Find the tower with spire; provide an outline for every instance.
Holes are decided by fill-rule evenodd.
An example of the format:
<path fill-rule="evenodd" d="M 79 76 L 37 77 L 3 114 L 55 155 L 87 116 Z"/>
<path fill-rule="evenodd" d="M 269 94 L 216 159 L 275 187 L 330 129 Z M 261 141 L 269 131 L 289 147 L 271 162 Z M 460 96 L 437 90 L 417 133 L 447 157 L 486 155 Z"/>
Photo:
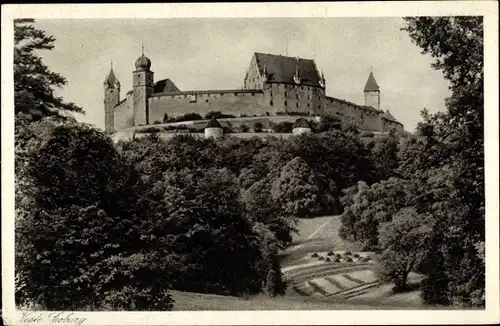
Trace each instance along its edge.
<path fill-rule="evenodd" d="M 135 65 L 136 70 L 133 73 L 133 105 L 134 125 L 145 125 L 149 124 L 149 96 L 153 93 L 154 79 L 154 73 L 150 70 L 151 66 L 151 60 L 144 55 L 144 46 L 142 46 L 142 55 L 136 60 Z"/>
<path fill-rule="evenodd" d="M 365 106 L 370 106 L 378 110 L 380 109 L 380 91 L 379 86 L 376 81 L 372 71 L 372 69 L 371 68 L 370 73 L 370 74 L 364 88 L 365 102 Z"/>
<path fill-rule="evenodd" d="M 120 101 L 120 90 L 121 86 L 119 81 L 116 77 L 113 68 L 112 61 L 110 70 L 103 83 L 104 91 L 104 99 L 105 121 L 105 132 L 114 132 L 114 108 Z"/>

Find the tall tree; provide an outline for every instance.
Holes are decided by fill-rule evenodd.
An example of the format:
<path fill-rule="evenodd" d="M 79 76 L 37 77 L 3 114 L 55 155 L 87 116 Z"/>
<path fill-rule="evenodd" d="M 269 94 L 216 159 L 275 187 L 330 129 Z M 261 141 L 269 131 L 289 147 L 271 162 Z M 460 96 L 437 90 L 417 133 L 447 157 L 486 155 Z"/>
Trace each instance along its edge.
<path fill-rule="evenodd" d="M 483 122 L 484 104 L 483 21 L 482 17 L 419 17 L 417 18 L 405 18 L 407 24 L 405 28 L 413 42 L 421 48 L 424 54 L 430 54 L 435 60 L 432 66 L 436 69 L 442 71 L 445 78 L 449 81 L 452 94 L 446 101 L 447 111 L 433 115 L 423 111 L 423 120 L 418 127 L 418 133 L 423 140 L 420 145 L 416 144 L 428 157 L 422 166 L 414 168 L 407 162 L 401 166 L 411 167 L 409 177 L 428 178 L 427 183 L 433 183 L 432 178 L 444 184 L 437 187 L 429 187 L 436 194 L 445 189 L 451 199 L 440 201 L 428 208 L 436 220 L 433 231 L 437 253 L 429 251 L 428 259 L 425 265 L 432 271 L 439 267 L 444 269 L 445 275 L 429 273 L 427 283 L 432 285 L 424 289 L 424 297 L 431 301 L 445 301 L 464 305 L 484 304 L 484 258 L 480 249 L 483 245 L 485 228 L 484 219 L 484 147 Z M 433 293 L 439 293 L 440 298 L 433 297 Z M 437 289 L 437 284 L 443 288 Z"/>
<path fill-rule="evenodd" d="M 52 71 L 43 62 L 37 51 L 52 50 L 54 47 L 55 37 L 47 35 L 43 30 L 35 28 L 34 23 L 34 19 L 16 19 L 14 22 L 14 102 L 15 106 L 16 122 L 27 121 L 36 121 L 48 116 L 58 118 L 62 120 L 68 119 L 68 116 L 62 112 L 67 111 L 81 113 L 85 111 L 73 103 L 63 101 L 63 98 L 55 95 L 54 89 L 66 85 L 67 81 L 64 77 L 57 73 Z"/>

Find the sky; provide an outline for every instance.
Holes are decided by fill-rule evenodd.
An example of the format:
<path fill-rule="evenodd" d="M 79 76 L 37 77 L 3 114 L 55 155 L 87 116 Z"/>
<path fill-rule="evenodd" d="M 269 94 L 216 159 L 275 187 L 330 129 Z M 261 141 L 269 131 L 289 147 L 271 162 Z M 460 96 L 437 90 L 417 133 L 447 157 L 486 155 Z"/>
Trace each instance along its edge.
<path fill-rule="evenodd" d="M 406 23 L 400 18 L 357 17 L 353 18 L 217 18 L 123 19 L 38 19 L 35 25 L 56 38 L 54 50 L 40 52 L 46 65 L 66 78 L 68 83 L 64 88 L 56 90 L 58 94 L 84 108 L 85 115 L 76 117 L 82 121 L 104 128 L 103 83 L 113 61 L 113 68 L 121 84 L 121 98 L 131 87 L 135 60 L 141 55 L 141 45 L 144 44 L 144 52 L 151 60 L 155 81 L 169 77 L 182 90 L 237 89 L 242 87 L 245 73 L 254 52 L 278 54 L 314 59 L 319 69 L 324 72 L 327 85 L 326 90 L 327 95 L 364 105 L 363 89 L 371 69 L 380 87 L 381 95 L 381 109 L 390 111 L 404 125 L 406 130 L 413 131 L 420 118 L 420 111 L 425 107 L 431 112 L 443 111 L 445 107 L 444 100 L 449 95 L 448 84 L 440 72 L 431 68 L 432 57 L 421 54 L 421 49 L 411 42 L 407 32 L 400 30 Z"/>

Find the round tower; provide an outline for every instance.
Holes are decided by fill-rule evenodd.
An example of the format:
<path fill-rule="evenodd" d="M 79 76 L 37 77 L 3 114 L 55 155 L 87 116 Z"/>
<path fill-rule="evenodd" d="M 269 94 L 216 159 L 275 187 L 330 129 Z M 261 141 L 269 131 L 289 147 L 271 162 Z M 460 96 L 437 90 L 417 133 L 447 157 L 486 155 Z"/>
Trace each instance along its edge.
<path fill-rule="evenodd" d="M 133 73 L 133 102 L 134 124 L 136 126 L 149 124 L 149 96 L 153 93 L 154 73 L 150 70 L 151 66 L 151 60 L 145 56 L 143 51 L 142 55 L 136 60 L 135 65 L 136 70 Z"/>
<path fill-rule="evenodd" d="M 312 132 L 311 127 L 307 121 L 307 120 L 303 118 L 298 118 L 292 127 L 292 134 L 297 135 L 303 134 L 310 133 Z"/>
<path fill-rule="evenodd" d="M 220 124 L 215 118 L 213 115 L 212 117 L 205 128 L 204 131 L 205 138 L 209 138 L 222 139 L 224 133 L 223 128 Z"/>
<path fill-rule="evenodd" d="M 116 78 L 111 62 L 111 68 L 103 83 L 104 91 L 104 99 L 105 121 L 105 131 L 110 133 L 114 132 L 114 108 L 120 101 L 120 94 L 121 86 L 118 79 Z"/>
<path fill-rule="evenodd" d="M 372 71 L 370 71 L 370 74 L 364 88 L 365 100 L 365 104 L 366 106 L 370 106 L 378 110 L 380 109 L 380 90 L 378 85 L 375 79 Z"/>

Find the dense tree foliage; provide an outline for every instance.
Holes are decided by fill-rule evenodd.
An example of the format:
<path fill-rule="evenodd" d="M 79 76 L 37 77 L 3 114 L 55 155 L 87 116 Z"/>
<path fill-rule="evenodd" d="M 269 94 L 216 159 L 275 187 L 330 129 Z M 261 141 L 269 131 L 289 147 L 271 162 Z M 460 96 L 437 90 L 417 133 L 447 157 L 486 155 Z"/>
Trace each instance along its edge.
<path fill-rule="evenodd" d="M 400 189 L 402 196 L 391 192 L 384 181 L 374 184 L 346 190 L 346 196 L 343 200 L 345 207 L 341 236 L 363 243 L 368 233 L 370 243 L 375 244 L 383 251 L 380 262 L 381 272 L 385 279 L 393 280 L 398 287 L 405 287 L 407 274 L 412 270 L 423 273 L 427 278 L 423 281 L 421 294 L 426 302 L 435 304 L 484 305 L 484 235 L 485 231 L 483 110 L 483 26 L 481 17 L 420 17 L 406 19 L 407 24 L 405 28 L 413 42 L 422 48 L 423 54 L 429 54 L 436 60 L 431 66 L 441 71 L 450 84 L 451 96 L 446 101 L 447 111 L 431 114 L 424 108 L 416 135 L 401 138 L 398 147 L 391 142 L 372 147 L 372 153 L 389 153 L 391 169 L 395 170 L 392 189 Z M 384 190 L 378 194 L 375 189 Z"/>
<path fill-rule="evenodd" d="M 128 191 L 133 183 L 134 173 L 123 163 L 110 140 L 103 133 L 85 125 L 61 125 L 46 133 L 33 148 L 19 172 L 27 182 L 19 193 L 16 209 L 16 269 L 24 290 L 18 292 L 18 302 L 28 299 L 42 304 L 49 309 L 75 309 L 74 303 L 84 306 L 101 306 L 107 304 L 113 293 L 134 290 L 138 295 L 130 298 L 128 303 L 122 302 L 122 307 L 137 309 L 153 308 L 169 309 L 171 300 L 165 290 L 165 263 L 142 254 L 140 247 L 133 246 L 140 236 L 136 216 L 130 215 L 133 196 Z M 152 282 L 146 282 L 151 275 L 159 276 Z M 114 307 L 120 307 L 114 302 Z"/>
<path fill-rule="evenodd" d="M 432 67 L 441 70 L 450 84 L 452 95 L 447 101 L 447 111 L 431 115 L 424 109 L 415 135 L 390 133 L 384 136 L 362 133 L 353 121 L 341 116 L 324 117 L 320 122 L 310 122 L 315 133 L 287 138 L 229 138 L 219 141 L 182 136 L 163 141 L 158 134 L 115 144 L 101 132 L 63 117 L 65 111 L 82 112 L 80 108 L 55 96 L 53 88 L 65 85 L 65 79 L 44 65 L 36 51 L 52 49 L 54 39 L 33 27 L 33 20 L 18 20 L 15 24 L 16 187 L 16 270 L 18 274 L 17 298 L 19 302 L 29 298 L 49 309 L 74 309 L 77 301 L 80 306 L 131 309 L 171 309 L 172 301 L 167 289 L 236 295 L 264 292 L 273 295 L 283 294 L 286 285 L 280 270 L 278 251 L 291 243 L 298 219 L 343 212 L 340 237 L 359 243 L 365 248 L 380 251 L 378 271 L 383 280 L 394 282 L 396 290 L 405 290 L 411 271 L 425 274 L 421 292 L 425 302 L 439 304 L 484 305 L 484 188 L 482 19 L 473 17 L 406 18 L 408 34 L 413 41 L 436 60 Z M 180 119 L 201 120 L 199 114 L 188 114 Z M 291 126 L 283 124 L 277 128 L 287 129 Z"/>
<path fill-rule="evenodd" d="M 59 74 L 50 70 L 43 62 L 38 52 L 45 50 L 53 50 L 55 38 L 47 35 L 44 31 L 35 28 L 33 19 L 16 19 L 14 22 L 14 101 L 16 118 L 16 122 L 40 120 L 41 118 L 51 116 L 63 119 L 68 117 L 63 112 L 68 111 L 82 113 L 82 109 L 74 104 L 65 102 L 62 98 L 55 95 L 54 88 L 66 85 L 66 79 Z"/>

